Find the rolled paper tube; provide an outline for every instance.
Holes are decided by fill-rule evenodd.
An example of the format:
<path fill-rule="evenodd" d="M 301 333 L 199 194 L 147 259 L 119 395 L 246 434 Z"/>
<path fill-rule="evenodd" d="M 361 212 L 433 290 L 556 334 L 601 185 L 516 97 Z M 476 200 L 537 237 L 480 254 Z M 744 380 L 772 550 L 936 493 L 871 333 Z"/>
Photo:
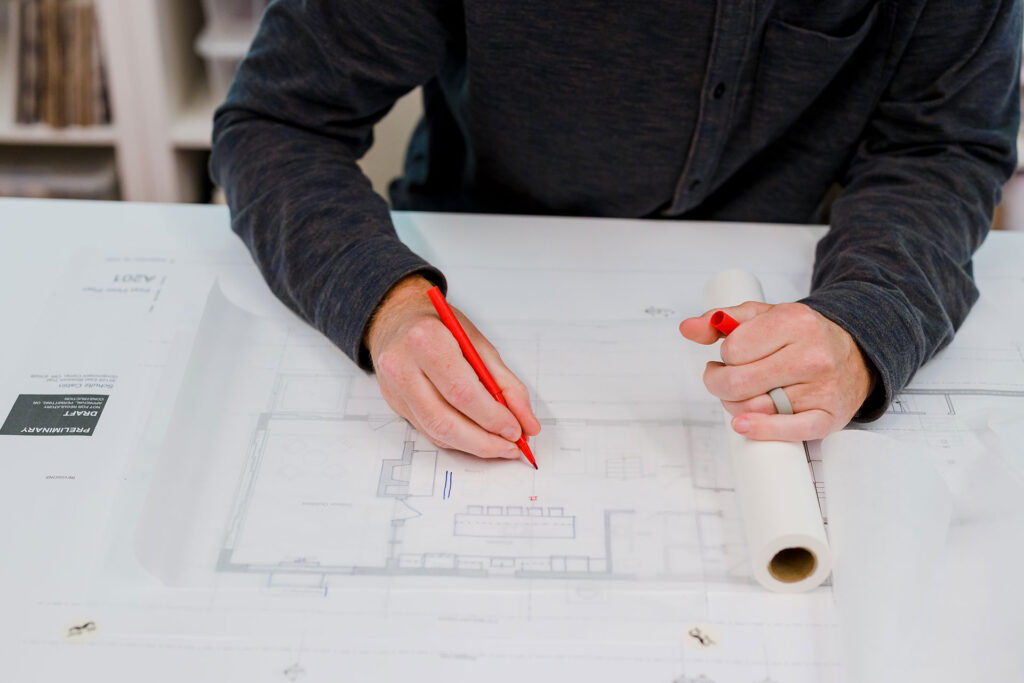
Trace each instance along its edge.
<path fill-rule="evenodd" d="M 831 559 L 815 488 L 803 443 L 753 441 L 737 433 L 731 428 L 731 415 L 725 415 L 737 493 L 746 534 L 753 576 L 762 585 L 771 591 L 792 593 L 810 590 L 820 585 L 830 574 Z M 723 308 L 749 301 L 763 301 L 761 284 L 752 274 L 739 270 L 729 270 L 716 274 L 704 288 L 705 308 Z"/>

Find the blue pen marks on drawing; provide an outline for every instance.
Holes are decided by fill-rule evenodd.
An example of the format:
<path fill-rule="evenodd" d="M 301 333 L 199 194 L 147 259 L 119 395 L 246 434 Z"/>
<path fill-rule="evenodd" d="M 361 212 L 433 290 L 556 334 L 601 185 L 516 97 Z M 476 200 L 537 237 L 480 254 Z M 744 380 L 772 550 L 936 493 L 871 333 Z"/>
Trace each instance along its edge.
<path fill-rule="evenodd" d="M 445 477 L 445 481 L 443 491 L 443 499 L 448 499 L 451 497 L 451 493 L 453 478 L 453 473 L 446 470 Z"/>

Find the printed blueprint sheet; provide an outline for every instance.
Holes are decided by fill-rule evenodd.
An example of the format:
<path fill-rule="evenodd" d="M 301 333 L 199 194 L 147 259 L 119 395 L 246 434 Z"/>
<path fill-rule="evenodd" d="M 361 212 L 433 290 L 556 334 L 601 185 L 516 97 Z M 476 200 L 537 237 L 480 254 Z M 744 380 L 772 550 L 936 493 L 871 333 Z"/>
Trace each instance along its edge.
<path fill-rule="evenodd" d="M 159 479 L 139 541 L 141 556 L 150 558 L 148 539 L 159 539 L 153 554 L 174 557 L 148 566 L 171 583 L 194 584 L 203 567 L 167 543 L 167 538 L 200 539 L 210 517 L 199 515 L 193 528 L 183 527 L 186 516 L 164 514 L 169 502 L 187 495 L 205 477 L 209 511 L 233 499 L 227 528 L 210 535 L 205 558 L 217 537 L 217 573 L 260 574 L 279 581 L 288 576 L 326 588 L 343 575 L 470 577 L 485 579 L 599 579 L 635 585 L 663 584 L 693 588 L 751 584 L 729 464 L 720 408 L 694 383 L 706 355 L 679 340 L 673 318 L 656 313 L 627 323 L 489 323 L 488 332 L 511 367 L 530 385 L 543 429 L 532 445 L 543 457 L 543 472 L 516 461 L 487 462 L 436 447 L 388 409 L 372 379 L 343 358 L 321 336 L 300 323 L 257 318 L 236 308 L 214 287 L 199 332 L 204 365 L 185 377 L 175 434 L 200 435 L 237 428 L 232 449 L 170 440 L 165 451 L 167 486 Z M 1024 361 L 1020 347 L 974 348 L 966 345 L 949 350 L 895 401 L 888 415 L 870 429 L 932 448 L 938 468 L 949 471 L 982 448 L 972 424 L 980 416 L 1024 414 Z M 211 404 L 206 372 L 211 357 L 238 382 Z M 819 442 L 808 449 L 823 508 L 827 514 Z M 230 462 L 220 483 L 203 476 L 219 458 Z"/>
<path fill-rule="evenodd" d="M 92 556 L 77 570 L 51 550 L 54 536 L 41 535 L 38 546 L 68 578 L 11 596 L 11 604 L 26 604 L 29 623 L 8 626 L 16 679 L 43 680 L 92 668 L 168 681 L 198 670 L 226 680 L 334 680 L 340 666 L 362 681 L 405 677 L 428 666 L 459 680 L 518 680 L 527 675 L 649 680 L 790 682 L 831 680 L 837 667 L 833 612 L 828 592 L 779 599 L 763 595 L 749 577 L 724 444 L 720 409 L 695 380 L 714 351 L 689 347 L 677 333 L 680 303 L 646 299 L 623 316 L 583 309 L 574 321 L 503 319 L 474 315 L 511 367 L 529 384 L 544 430 L 534 441 L 541 471 L 520 462 L 488 462 L 434 447 L 388 409 L 373 381 L 314 331 L 270 300 L 250 264 L 225 256 L 179 257 L 167 276 L 163 301 L 192 298 L 192 323 L 149 325 L 140 311 L 112 308 L 101 322 L 138 326 L 121 346 L 93 358 L 107 366 L 133 366 L 135 359 L 120 353 L 137 338 L 166 353 L 143 358 L 150 374 L 164 372 L 159 392 L 111 393 L 111 404 L 151 413 L 142 439 L 113 434 L 115 424 L 100 418 L 95 439 L 105 438 L 103 468 L 82 460 L 73 485 L 93 494 L 47 526 L 48 534 L 74 537 L 78 520 L 89 528 Z M 12 477 L 9 504 L 61 495 Z M 37 369 L 52 364 L 60 349 L 32 360 Z M 82 287 L 75 266 L 62 293 Z M 90 253 L 81 258 L 107 263 L 113 256 Z M 60 330 L 61 307 L 48 326 Z M 73 299 L 86 317 L 90 303 Z"/>
<path fill-rule="evenodd" d="M 720 408 L 702 396 L 687 397 L 688 376 L 700 371 L 688 365 L 672 320 L 659 316 L 631 325 L 491 325 L 492 338 L 540 399 L 536 407 L 543 429 L 532 445 L 544 458 L 539 472 L 519 461 L 488 462 L 437 448 L 389 410 L 374 382 L 307 326 L 262 320 L 236 309 L 216 287 L 211 293 L 197 339 L 204 359 L 186 374 L 173 432 L 187 439 L 198 434 L 197 443 L 170 441 L 157 479 L 138 547 L 152 570 L 170 582 L 194 583 L 202 564 L 167 542 L 178 537 L 190 548 L 206 530 L 218 541 L 217 572 L 260 574 L 280 580 L 287 576 L 326 587 L 345 574 L 367 575 L 684 582 L 690 585 L 747 580 L 743 540 L 726 460 L 715 456 L 726 447 Z M 218 459 L 230 460 L 223 482 L 206 481 L 204 511 L 233 499 L 227 530 L 208 526 L 209 515 L 167 515 L 167 504 L 195 490 L 195 481 Z M 232 379 L 212 398 L 206 372 L 211 360 Z M 238 431 L 205 441 L 207 434 L 234 430 Z M 219 448 L 224 439 L 245 448 Z"/>
<path fill-rule="evenodd" d="M 792 683 L 839 680 L 838 618 L 829 587 L 801 596 L 766 595 L 750 578 L 719 405 L 708 397 L 698 378 L 715 351 L 686 344 L 676 329 L 679 319 L 699 309 L 699 289 L 713 271 L 737 262 L 708 263 L 705 270 L 656 263 L 634 271 L 542 264 L 521 283 L 524 301 L 564 301 L 564 308 L 511 303 L 495 315 L 481 306 L 501 293 L 492 271 L 476 269 L 450 250 L 451 297 L 498 347 L 508 365 L 528 384 L 544 430 L 533 442 L 540 471 L 521 461 L 484 461 L 437 448 L 389 411 L 374 382 L 314 331 L 272 301 L 243 255 L 181 256 L 167 263 L 164 301 L 190 300 L 191 320 L 148 325 L 142 311 L 103 301 L 107 324 L 122 320 L 132 332 L 112 354 L 144 338 L 146 355 L 111 357 L 94 350 L 97 367 L 123 366 L 123 376 L 162 374 L 159 392 L 111 393 L 110 408 L 149 414 L 145 434 L 113 435 L 100 417 L 95 458 L 76 463 L 76 506 L 45 526 L 50 539 L 77 534 L 78 514 L 98 549 L 77 580 L 9 596 L 31 616 L 4 628 L 17 680 L 42 680 L 92 669 L 168 682 L 201 670 L 211 680 L 312 681 L 405 679 L 427 669 L 453 680 L 591 679 L 671 681 L 675 683 Z M 1012 418 L 1024 414 L 1024 329 L 992 339 L 984 323 L 1024 296 L 1024 282 L 996 268 L 983 301 L 959 335 L 871 429 L 926 448 L 938 467 L 951 473 L 983 449 L 988 436 L 1009 441 L 1020 427 Z M 813 239 L 758 273 L 770 300 L 794 300 L 806 289 Z M 9 508 L 60 499 L 52 481 L 36 486 L 34 476 L 8 478 Z M 813 442 L 808 451 L 824 508 L 821 445 Z M 37 354 L 32 371 L 46 371 L 60 350 Z M 74 267 L 67 287 L 73 291 L 90 268 Z M 111 255 L 83 255 L 109 263 Z M 747 241 L 758 252 L 758 232 Z"/>

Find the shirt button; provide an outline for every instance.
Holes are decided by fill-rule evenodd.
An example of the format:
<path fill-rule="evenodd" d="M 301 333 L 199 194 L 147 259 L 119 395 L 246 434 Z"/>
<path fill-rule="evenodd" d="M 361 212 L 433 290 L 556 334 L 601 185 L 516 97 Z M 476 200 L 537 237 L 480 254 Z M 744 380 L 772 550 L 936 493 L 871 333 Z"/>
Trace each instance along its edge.
<path fill-rule="evenodd" d="M 712 94 L 713 94 L 714 99 L 720 99 L 724 94 L 726 90 L 726 86 L 723 82 L 719 82 L 715 87 Z"/>

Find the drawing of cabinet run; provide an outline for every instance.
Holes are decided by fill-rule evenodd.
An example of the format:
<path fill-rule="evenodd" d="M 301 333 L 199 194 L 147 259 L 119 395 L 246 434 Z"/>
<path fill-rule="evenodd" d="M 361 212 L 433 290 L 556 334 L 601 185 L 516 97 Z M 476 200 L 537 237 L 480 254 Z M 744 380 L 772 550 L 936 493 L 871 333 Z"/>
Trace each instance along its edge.
<path fill-rule="evenodd" d="M 281 412 L 262 414 L 253 441 L 218 568 L 222 572 L 266 573 L 274 580 L 303 576 L 318 586 L 331 575 L 366 574 L 526 578 L 679 580 L 734 579 L 744 576 L 744 554 L 730 484 L 709 480 L 717 424 L 681 424 L 670 421 L 624 424 L 579 420 L 548 423 L 535 444 L 547 457 L 544 475 L 519 462 L 487 462 L 437 448 L 406 423 L 392 416 L 349 415 Z"/>

